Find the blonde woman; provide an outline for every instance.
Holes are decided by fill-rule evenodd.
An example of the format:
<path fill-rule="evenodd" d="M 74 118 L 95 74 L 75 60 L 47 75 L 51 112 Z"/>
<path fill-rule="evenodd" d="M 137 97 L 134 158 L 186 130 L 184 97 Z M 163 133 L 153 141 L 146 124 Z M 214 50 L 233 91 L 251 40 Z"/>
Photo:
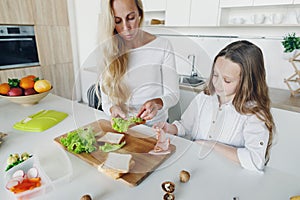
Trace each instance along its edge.
<path fill-rule="evenodd" d="M 175 121 L 172 125 L 164 122 L 154 125 L 154 128 L 160 127 L 166 132 L 182 136 L 188 136 L 193 140 L 203 145 L 211 147 L 233 161 L 240 164 L 244 168 L 261 172 L 269 159 L 270 148 L 272 144 L 273 134 L 275 127 L 273 119 L 270 110 L 270 100 L 268 94 L 268 88 L 266 82 L 266 74 L 264 64 L 262 51 L 255 45 L 247 41 L 237 41 L 228 45 L 218 53 L 214 60 L 207 91 L 196 96 L 182 116 L 180 121 Z"/>
<path fill-rule="evenodd" d="M 141 0 L 104 0 L 102 4 L 103 11 L 101 31 L 102 35 L 104 62 L 105 68 L 100 78 L 102 107 L 105 113 L 113 117 L 127 118 L 131 114 L 142 118 L 146 120 L 148 125 L 153 125 L 154 122 L 162 121 L 166 121 L 168 117 L 168 109 L 176 104 L 179 98 L 179 93 L 178 78 L 175 63 L 175 57 L 170 42 L 166 39 L 151 34 L 140 29 L 141 24 L 143 20 L 143 9 Z"/>

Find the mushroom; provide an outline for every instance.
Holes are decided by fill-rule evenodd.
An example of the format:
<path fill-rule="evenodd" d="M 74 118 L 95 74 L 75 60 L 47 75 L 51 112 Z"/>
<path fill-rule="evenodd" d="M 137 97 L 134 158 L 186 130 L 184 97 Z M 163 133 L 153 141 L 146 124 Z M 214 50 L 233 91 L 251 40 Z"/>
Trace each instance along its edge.
<path fill-rule="evenodd" d="M 27 160 L 30 156 L 27 152 L 23 152 L 25 153 L 22 153 L 21 158 L 23 160 Z"/>
<path fill-rule="evenodd" d="M 12 165 L 14 163 L 18 161 L 19 160 L 15 157 L 11 155 L 10 155 L 7 160 L 7 164 L 10 165 Z"/>
<path fill-rule="evenodd" d="M 165 193 L 164 197 L 163 195 L 163 200 L 175 200 L 175 195 L 171 193 Z"/>
<path fill-rule="evenodd" d="M 91 196 L 87 194 L 85 195 L 84 195 L 79 199 L 82 200 L 92 200 Z"/>
<path fill-rule="evenodd" d="M 188 171 L 182 170 L 180 173 L 180 182 L 181 182 L 185 183 L 189 181 L 190 177 L 190 173 Z"/>
<path fill-rule="evenodd" d="M 163 183 L 162 184 L 162 188 L 165 192 L 169 193 L 173 193 L 175 190 L 175 184 L 173 182 L 167 181 Z"/>
<path fill-rule="evenodd" d="M 18 161 L 20 158 L 19 154 L 15 153 L 16 154 L 12 154 L 12 157 L 16 158 Z"/>

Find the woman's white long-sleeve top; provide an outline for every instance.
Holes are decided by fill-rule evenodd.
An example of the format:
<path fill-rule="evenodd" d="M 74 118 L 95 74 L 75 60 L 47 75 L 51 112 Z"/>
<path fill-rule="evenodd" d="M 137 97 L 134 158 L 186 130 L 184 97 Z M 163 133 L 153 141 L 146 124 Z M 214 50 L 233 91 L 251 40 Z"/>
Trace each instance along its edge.
<path fill-rule="evenodd" d="M 263 170 L 265 163 L 265 155 L 269 138 L 269 132 L 264 122 L 260 120 L 254 115 L 243 115 L 238 113 L 231 102 L 219 106 L 219 103 L 217 95 L 208 96 L 202 92 L 196 96 L 183 114 L 180 121 L 175 121 L 174 123 L 177 127 L 179 136 L 187 137 L 193 140 L 211 140 L 237 147 L 237 155 L 242 167 L 252 170 L 261 171 Z"/>
<path fill-rule="evenodd" d="M 129 53 L 127 73 L 125 74 L 124 83 L 128 86 L 130 93 L 130 97 L 127 103 L 130 108 L 132 113 L 137 113 L 141 106 L 148 100 L 156 98 L 161 98 L 163 102 L 163 107 L 153 119 L 147 122 L 148 125 L 152 125 L 157 122 L 162 121 L 166 121 L 168 117 L 168 109 L 173 106 L 176 105 L 179 99 L 179 89 L 178 76 L 175 63 L 175 55 L 171 44 L 167 39 L 160 37 L 155 37 L 157 38 L 141 47 L 130 50 Z M 109 110 L 112 104 L 107 95 L 101 92 L 103 110 L 107 115 L 111 114 Z"/>

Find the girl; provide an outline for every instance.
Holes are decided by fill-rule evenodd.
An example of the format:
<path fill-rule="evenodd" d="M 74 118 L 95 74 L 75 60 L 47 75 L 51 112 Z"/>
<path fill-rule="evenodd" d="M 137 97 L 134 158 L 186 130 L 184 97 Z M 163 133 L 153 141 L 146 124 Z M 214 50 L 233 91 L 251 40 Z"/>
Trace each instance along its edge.
<path fill-rule="evenodd" d="M 176 121 L 172 124 L 164 123 L 157 123 L 154 127 L 161 127 L 166 132 L 183 136 L 188 136 L 193 140 L 203 145 L 214 146 L 214 149 L 230 159 L 238 163 L 246 169 L 262 171 L 269 158 L 269 152 L 272 142 L 274 128 L 274 124 L 270 109 L 270 104 L 262 51 L 255 45 L 247 41 L 238 41 L 232 43 L 227 46 L 215 57 L 208 85 L 205 91 L 196 96 L 182 116 L 180 121 Z"/>
<path fill-rule="evenodd" d="M 141 0 L 105 0 L 103 3 L 103 30 L 102 41 L 104 41 L 104 45 L 103 49 L 105 69 L 100 80 L 102 107 L 105 113 L 114 117 L 126 118 L 128 113 L 147 120 L 147 125 L 153 125 L 154 122 L 162 121 L 166 121 L 168 117 L 168 109 L 176 104 L 179 98 L 179 93 L 178 78 L 175 65 L 175 59 L 171 45 L 168 40 L 153 35 L 140 29 L 139 28 L 143 20 L 143 9 Z"/>

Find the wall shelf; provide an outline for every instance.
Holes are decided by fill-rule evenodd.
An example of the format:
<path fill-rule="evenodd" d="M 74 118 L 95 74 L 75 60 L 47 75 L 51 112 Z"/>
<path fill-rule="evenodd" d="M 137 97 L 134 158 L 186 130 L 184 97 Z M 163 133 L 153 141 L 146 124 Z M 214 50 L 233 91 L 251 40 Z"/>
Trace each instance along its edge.
<path fill-rule="evenodd" d="M 300 26 L 300 5 L 287 4 L 287 5 L 254 6 L 234 7 L 230 7 L 220 8 L 220 26 L 226 26 L 230 25 L 239 26 L 276 26 L 274 27 L 281 26 Z"/>

